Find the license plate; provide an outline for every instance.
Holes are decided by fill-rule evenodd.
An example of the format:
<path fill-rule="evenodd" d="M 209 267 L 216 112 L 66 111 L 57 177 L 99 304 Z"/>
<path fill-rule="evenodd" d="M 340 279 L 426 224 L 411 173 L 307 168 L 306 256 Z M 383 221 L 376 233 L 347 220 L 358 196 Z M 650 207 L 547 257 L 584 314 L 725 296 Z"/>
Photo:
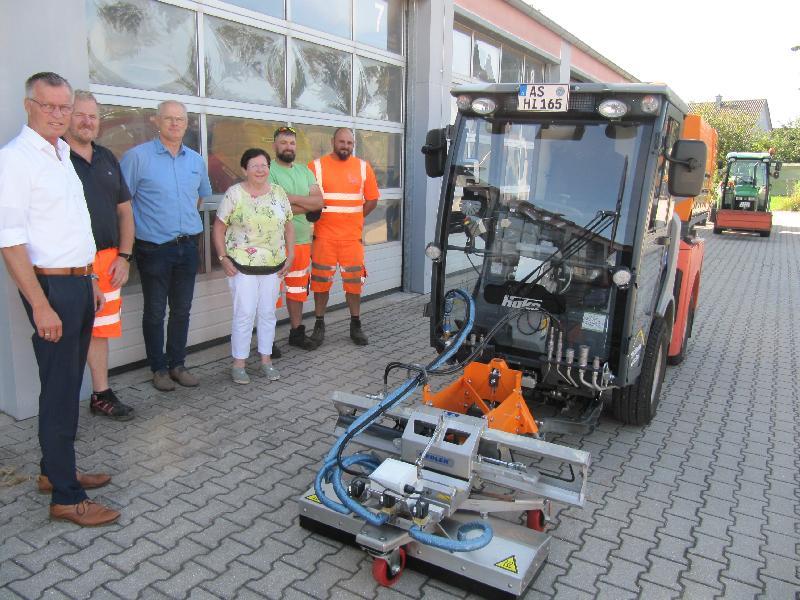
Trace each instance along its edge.
<path fill-rule="evenodd" d="M 751 203 L 749 202 L 740 202 L 739 205 L 739 207 L 744 209 L 748 209 L 751 207 Z"/>
<path fill-rule="evenodd" d="M 518 110 L 523 111 L 550 112 L 564 112 L 568 110 L 569 102 L 569 86 L 565 84 L 521 84 L 519 89 L 518 98 Z"/>

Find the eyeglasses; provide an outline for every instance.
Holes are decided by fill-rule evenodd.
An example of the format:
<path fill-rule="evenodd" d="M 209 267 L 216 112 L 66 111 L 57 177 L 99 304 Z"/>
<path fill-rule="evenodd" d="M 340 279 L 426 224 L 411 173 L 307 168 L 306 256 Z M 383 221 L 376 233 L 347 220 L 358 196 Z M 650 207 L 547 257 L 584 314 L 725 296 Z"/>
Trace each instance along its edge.
<path fill-rule="evenodd" d="M 71 115 L 74 109 L 73 105 L 56 105 L 52 104 L 42 103 L 33 98 L 29 98 L 27 99 L 38 105 L 44 113 L 49 114 L 53 114 L 58 108 L 61 114 L 66 116 Z"/>
<path fill-rule="evenodd" d="M 292 127 L 286 126 L 282 126 L 275 130 L 273 137 L 273 138 L 277 138 L 278 136 L 282 134 L 287 133 L 294 135 L 296 135 L 296 130 Z"/>

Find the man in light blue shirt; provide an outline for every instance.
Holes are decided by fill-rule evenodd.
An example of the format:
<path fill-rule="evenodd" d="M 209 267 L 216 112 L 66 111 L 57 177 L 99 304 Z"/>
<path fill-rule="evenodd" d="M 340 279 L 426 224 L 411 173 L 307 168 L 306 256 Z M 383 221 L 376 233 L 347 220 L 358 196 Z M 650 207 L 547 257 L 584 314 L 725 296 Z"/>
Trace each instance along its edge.
<path fill-rule="evenodd" d="M 206 165 L 200 155 L 182 143 L 188 124 L 187 110 L 181 102 L 166 101 L 159 104 L 155 122 L 159 129 L 159 137 L 129 150 L 122 158 L 120 165 L 131 193 L 136 233 L 135 254 L 141 280 L 144 302 L 142 325 L 147 357 L 153 374 L 153 385 L 161 391 L 175 390 L 175 382 L 187 387 L 198 386 L 198 380 L 184 366 L 192 298 L 199 260 L 196 236 L 204 230 L 199 210 L 203 199 L 212 195 Z M 169 308 L 165 353 L 163 326 L 167 304 Z"/>

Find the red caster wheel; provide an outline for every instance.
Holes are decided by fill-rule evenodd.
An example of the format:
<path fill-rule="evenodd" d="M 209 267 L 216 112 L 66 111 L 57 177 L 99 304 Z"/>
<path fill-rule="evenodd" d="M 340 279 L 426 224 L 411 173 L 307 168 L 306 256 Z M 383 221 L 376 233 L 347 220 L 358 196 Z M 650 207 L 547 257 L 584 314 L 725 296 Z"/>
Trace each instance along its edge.
<path fill-rule="evenodd" d="M 526 516 L 526 526 L 530 529 L 542 532 L 545 528 L 545 520 L 543 510 L 528 510 Z"/>
<path fill-rule="evenodd" d="M 404 569 L 406 562 L 406 554 L 403 547 L 398 548 L 399 556 L 399 564 L 392 568 L 388 561 L 385 559 L 377 557 L 373 559 L 372 572 L 374 578 L 381 586 L 391 587 L 398 581 Z M 396 572 L 392 573 L 393 569 Z"/>

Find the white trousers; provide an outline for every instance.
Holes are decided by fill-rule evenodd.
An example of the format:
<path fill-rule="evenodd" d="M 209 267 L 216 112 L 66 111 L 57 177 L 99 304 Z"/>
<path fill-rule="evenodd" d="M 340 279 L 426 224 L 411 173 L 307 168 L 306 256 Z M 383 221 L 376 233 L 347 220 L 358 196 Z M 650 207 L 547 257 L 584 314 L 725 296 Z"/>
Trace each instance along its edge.
<path fill-rule="evenodd" d="M 249 358 L 252 332 L 256 316 L 258 317 L 257 330 L 258 352 L 262 355 L 271 356 L 276 324 L 276 304 L 280 289 L 280 281 L 277 274 L 263 275 L 249 275 L 238 272 L 234 277 L 227 278 L 233 301 L 233 309 L 231 343 L 232 355 L 234 359 L 245 359 Z"/>

